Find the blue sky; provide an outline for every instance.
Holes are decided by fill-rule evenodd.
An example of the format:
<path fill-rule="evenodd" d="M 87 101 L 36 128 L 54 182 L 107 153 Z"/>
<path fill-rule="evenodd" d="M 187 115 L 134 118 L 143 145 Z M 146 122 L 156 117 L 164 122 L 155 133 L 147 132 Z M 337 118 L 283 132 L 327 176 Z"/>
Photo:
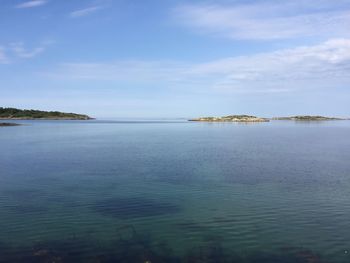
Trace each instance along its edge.
<path fill-rule="evenodd" d="M 50 0 L 0 0 L 0 106 L 86 113 L 99 118 L 138 117 L 154 118 L 191 117 L 208 115 L 251 114 L 262 116 L 273 116 L 307 114 L 350 116 L 350 0 L 260 0 L 186 1 L 78 0 L 72 1 Z"/>

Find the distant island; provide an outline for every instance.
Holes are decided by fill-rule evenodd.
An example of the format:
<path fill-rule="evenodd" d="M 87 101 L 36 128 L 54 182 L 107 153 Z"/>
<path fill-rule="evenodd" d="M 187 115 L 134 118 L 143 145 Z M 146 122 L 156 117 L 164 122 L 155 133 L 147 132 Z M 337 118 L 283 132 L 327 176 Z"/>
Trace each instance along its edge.
<path fill-rule="evenodd" d="M 267 122 L 270 120 L 269 119 L 257 117 L 256 116 L 244 115 L 228 115 L 230 116 L 216 117 L 202 117 L 188 120 L 190 121 L 207 122 Z"/>
<path fill-rule="evenodd" d="M 346 119 L 332 117 L 316 116 L 311 116 L 307 115 L 305 116 L 299 116 L 281 117 L 276 117 L 271 119 L 274 120 L 285 120 L 302 121 L 320 121 L 337 120 L 344 120 Z"/>
<path fill-rule="evenodd" d="M 0 127 L 7 127 L 14 126 L 18 126 L 21 124 L 13 123 L 1 123 L 0 121 Z"/>
<path fill-rule="evenodd" d="M 37 119 L 56 120 L 88 120 L 92 119 L 92 118 L 86 115 L 73 113 L 67 113 L 56 111 L 51 111 L 29 110 L 25 110 L 13 108 L 4 108 L 0 107 L 0 119 L 4 119 L 27 120 Z"/>

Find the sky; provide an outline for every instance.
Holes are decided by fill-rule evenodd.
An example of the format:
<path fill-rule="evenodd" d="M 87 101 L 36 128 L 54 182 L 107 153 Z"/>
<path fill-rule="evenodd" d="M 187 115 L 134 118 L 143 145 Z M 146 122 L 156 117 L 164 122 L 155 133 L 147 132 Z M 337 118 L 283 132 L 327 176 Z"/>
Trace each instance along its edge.
<path fill-rule="evenodd" d="M 53 0 L 0 0 L 0 106 L 27 109 L 55 110 L 88 114 L 98 118 L 183 118 L 203 116 L 219 116 L 233 114 L 247 114 L 267 117 L 303 114 L 350 117 L 350 0 L 218 0 L 214 1 L 154 0 L 77 0 L 73 1 Z"/>

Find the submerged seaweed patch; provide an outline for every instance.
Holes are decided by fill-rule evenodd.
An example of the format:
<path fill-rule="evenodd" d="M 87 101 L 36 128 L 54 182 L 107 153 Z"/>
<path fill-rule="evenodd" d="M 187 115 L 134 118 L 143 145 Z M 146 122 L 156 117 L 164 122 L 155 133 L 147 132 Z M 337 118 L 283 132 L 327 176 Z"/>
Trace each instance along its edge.
<path fill-rule="evenodd" d="M 113 198 L 100 201 L 94 205 L 94 210 L 101 214 L 118 218 L 123 219 L 142 217 L 146 217 L 163 215 L 176 213 L 180 211 L 180 207 L 176 204 L 165 202 L 160 202 L 150 199 L 146 199 L 134 197 L 135 198 Z"/>

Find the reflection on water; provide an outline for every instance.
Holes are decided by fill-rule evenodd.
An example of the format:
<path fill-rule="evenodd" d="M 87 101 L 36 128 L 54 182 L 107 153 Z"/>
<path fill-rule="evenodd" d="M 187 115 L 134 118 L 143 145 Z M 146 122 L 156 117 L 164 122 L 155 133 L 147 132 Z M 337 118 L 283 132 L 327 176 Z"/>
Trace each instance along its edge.
<path fill-rule="evenodd" d="M 169 122 L 47 122 L 43 121 L 0 130 L 0 262 L 247 262 L 298 262 L 313 263 L 328 262 L 341 263 L 349 262 L 350 236 L 350 136 L 349 122 L 315 123 L 273 122 L 248 125 Z"/>

